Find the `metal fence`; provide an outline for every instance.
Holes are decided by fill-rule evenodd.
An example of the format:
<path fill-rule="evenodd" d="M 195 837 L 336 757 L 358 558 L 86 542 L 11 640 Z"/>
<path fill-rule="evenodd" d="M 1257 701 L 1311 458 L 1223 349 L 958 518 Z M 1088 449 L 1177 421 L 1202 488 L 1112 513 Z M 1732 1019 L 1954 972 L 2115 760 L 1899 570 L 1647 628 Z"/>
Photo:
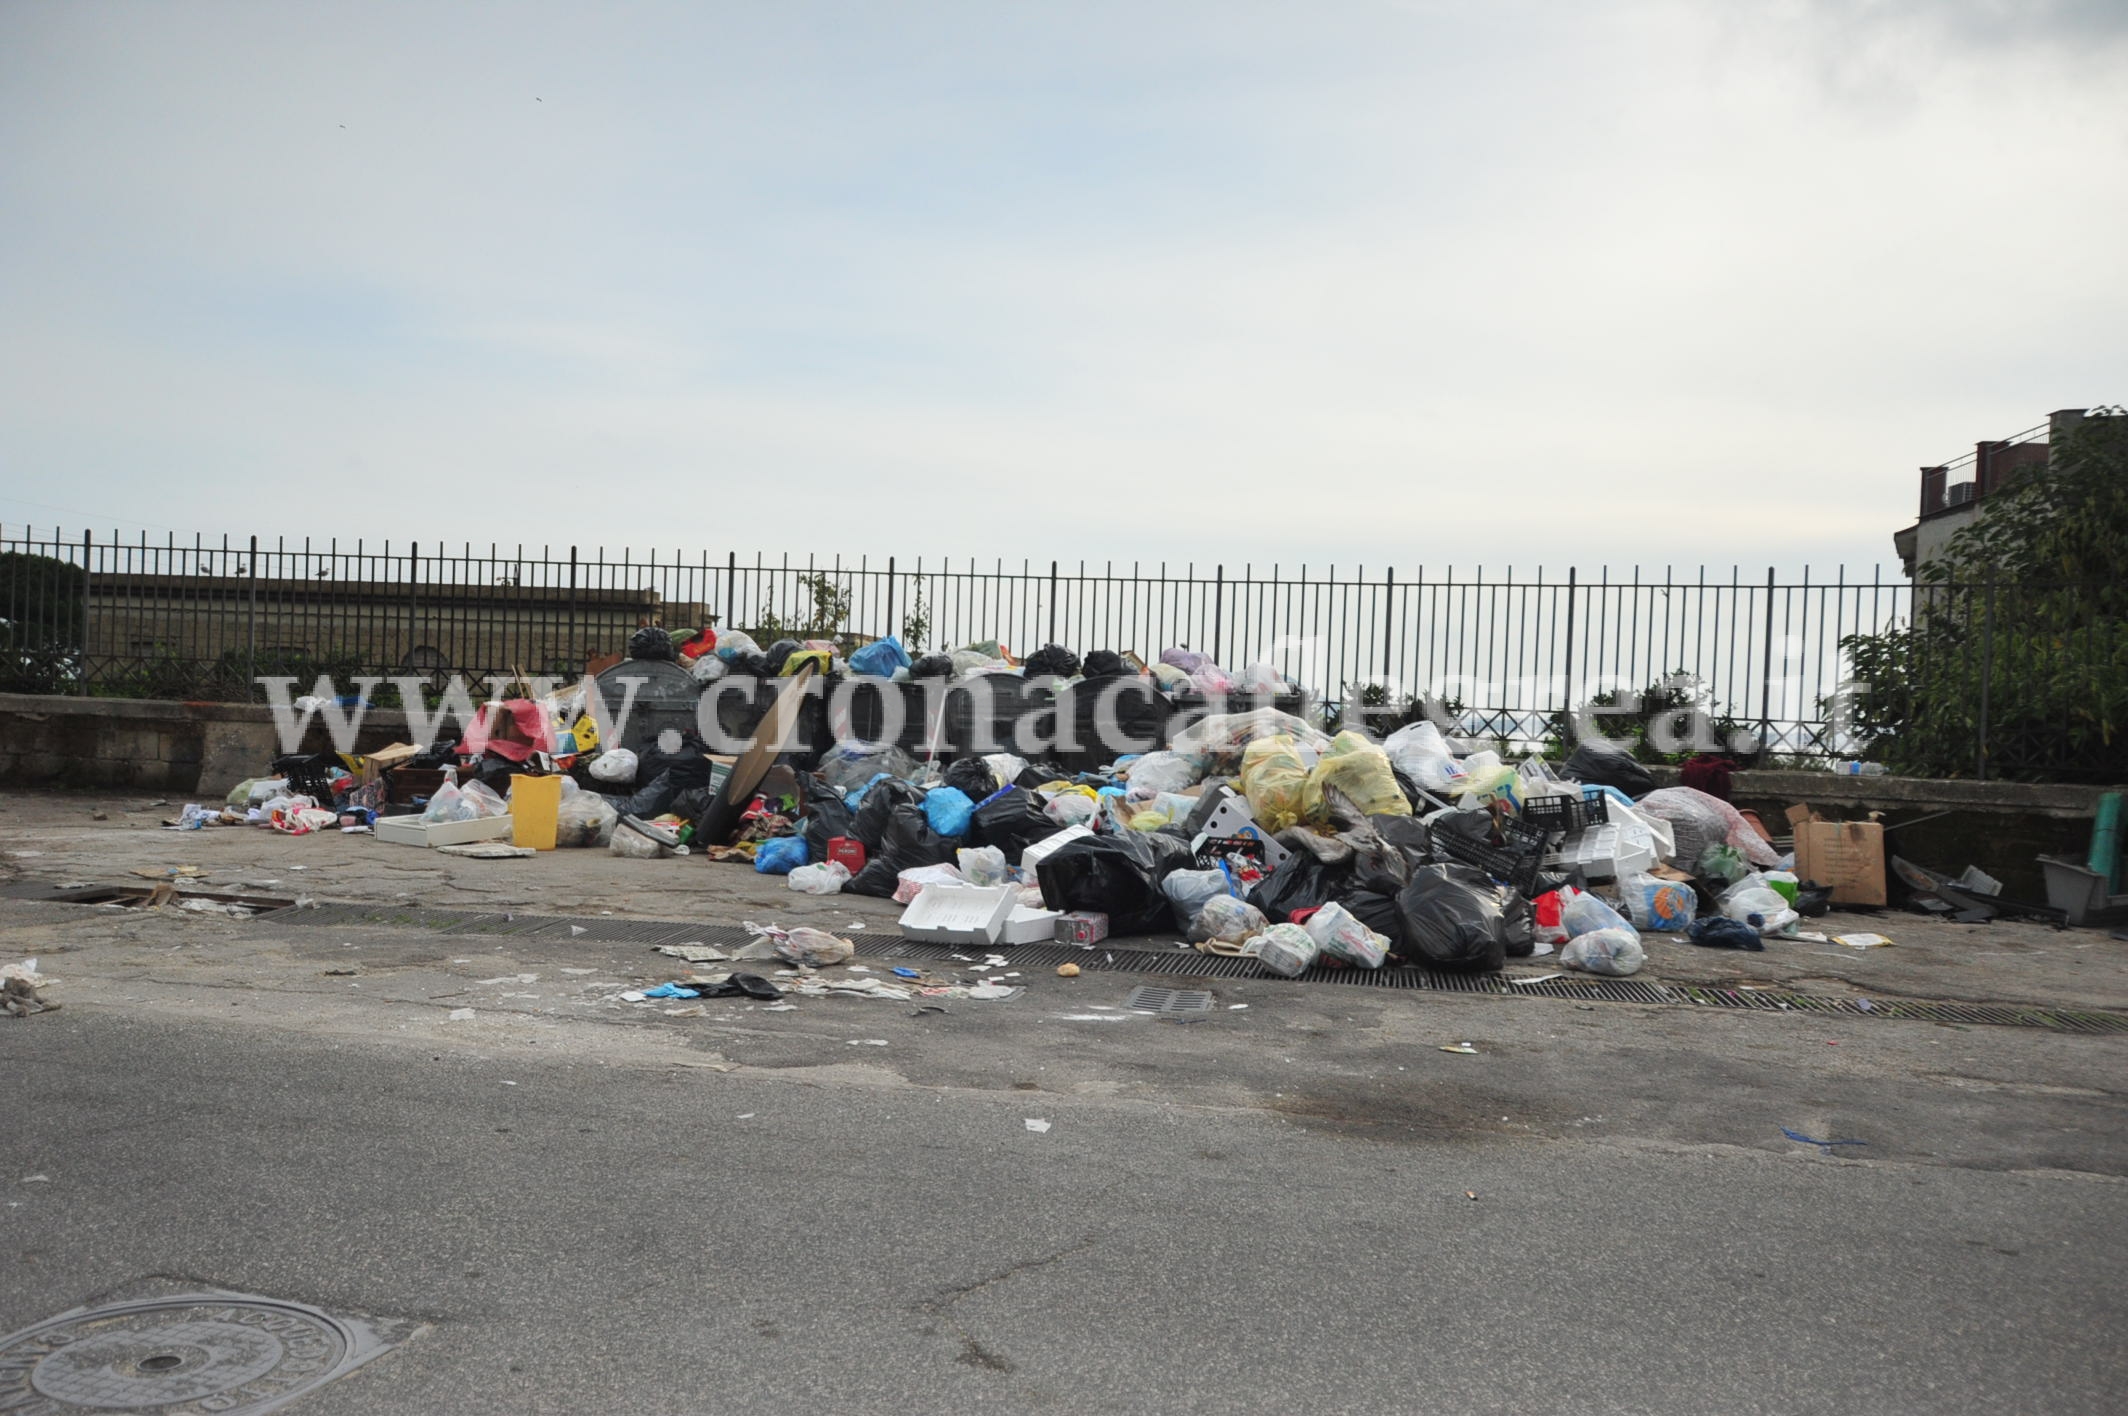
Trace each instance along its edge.
<path fill-rule="evenodd" d="M 1172 644 L 1192 647 L 1234 670 L 1262 661 L 1332 704 L 1429 696 L 1477 732 L 1529 744 L 1555 731 L 1557 715 L 1684 674 L 1704 711 L 1777 752 L 1823 756 L 1849 750 L 1833 705 L 1852 672 L 1840 641 L 1910 625 L 1916 601 L 1907 581 L 1743 570 L 1514 575 L 1477 570 L 1092 563 L 753 557 L 405 544 L 123 539 L 0 528 L 0 612 L 9 636 L 4 685 L 21 691 L 254 699 L 258 675 L 400 675 L 578 674 L 589 657 L 620 651 L 637 625 L 719 626 L 794 637 L 899 635 L 916 651 L 995 640 L 1017 655 L 1047 643 L 1157 655 Z M 1988 763 L 1984 720 L 1974 726 L 1982 771 Z"/>

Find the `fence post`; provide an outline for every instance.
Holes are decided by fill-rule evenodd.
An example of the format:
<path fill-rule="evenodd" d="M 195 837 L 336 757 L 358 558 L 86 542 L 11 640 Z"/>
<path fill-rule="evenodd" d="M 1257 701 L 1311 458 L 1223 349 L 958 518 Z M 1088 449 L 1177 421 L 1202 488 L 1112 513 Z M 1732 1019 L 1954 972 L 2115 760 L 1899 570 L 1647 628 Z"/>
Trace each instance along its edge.
<path fill-rule="evenodd" d="M 1571 727 L 1575 709 L 1574 694 L 1574 641 L 1578 579 L 1578 567 L 1569 567 L 1567 584 L 1566 641 L 1564 672 L 1564 709 Z"/>
<path fill-rule="evenodd" d="M 91 587 L 93 576 L 93 547 L 92 532 L 85 528 L 83 535 L 83 586 L 82 657 L 81 670 L 78 681 L 80 696 L 87 696 L 89 689 L 89 662 L 88 649 L 93 618 L 91 596 Z"/>
<path fill-rule="evenodd" d="M 881 637 L 894 636 L 898 635 L 894 614 L 896 579 L 896 556 L 890 555 L 888 564 L 885 603 L 885 626 Z"/>
<path fill-rule="evenodd" d="M 1988 571 L 1984 609 L 1982 654 L 1976 738 L 1976 775 L 1979 780 L 1988 780 L 1988 769 L 1993 626 L 1995 600 L 1995 580 L 1992 564 Z"/>
<path fill-rule="evenodd" d="M 1393 625 L 1395 609 L 1395 579 L 1393 567 L 1385 572 L 1385 594 L 1383 620 L 1383 639 L 1382 672 L 1385 706 L 1389 706 L 1388 695 L 1393 666 Z"/>
<path fill-rule="evenodd" d="M 409 542 L 408 565 L 408 632 L 409 652 L 420 645 L 422 638 L 419 628 L 418 585 L 419 543 L 417 539 Z M 448 661 L 446 666 L 455 672 L 459 668 L 454 655 L 444 655 Z"/>
<path fill-rule="evenodd" d="M 1209 657 L 1216 663 L 1220 660 L 1223 621 L 1224 577 L 1222 564 L 1216 567 L 1215 590 L 1215 604 L 1212 625 L 1213 642 Z"/>
<path fill-rule="evenodd" d="M 735 628 L 736 622 L 734 618 L 736 601 L 736 550 L 728 551 L 727 570 L 727 587 L 722 619 L 727 632 Z"/>
<path fill-rule="evenodd" d="M 578 661 L 577 649 L 579 644 L 577 639 L 579 610 L 578 595 L 579 563 L 578 547 L 572 545 L 570 549 L 569 582 L 569 615 L 567 644 L 565 650 L 565 659 L 573 665 Z M 588 667 L 589 655 L 582 657 L 582 662 Z"/>
<path fill-rule="evenodd" d="M 247 591 L 247 623 L 246 646 L 247 678 L 245 701 L 254 701 L 258 689 L 256 668 L 257 622 L 258 538 L 253 534 L 249 539 L 249 551 L 246 568 L 248 582 Z"/>
<path fill-rule="evenodd" d="M 1049 576 L 1049 623 L 1048 642 L 1052 644 L 1057 643 L 1057 601 L 1058 561 L 1052 560 Z"/>
<path fill-rule="evenodd" d="M 1766 602 L 1763 631 L 1761 742 L 1761 753 L 1769 750 L 1771 745 L 1770 712 L 1772 640 L 1774 616 L 1775 568 L 1769 567 L 1766 584 Z"/>

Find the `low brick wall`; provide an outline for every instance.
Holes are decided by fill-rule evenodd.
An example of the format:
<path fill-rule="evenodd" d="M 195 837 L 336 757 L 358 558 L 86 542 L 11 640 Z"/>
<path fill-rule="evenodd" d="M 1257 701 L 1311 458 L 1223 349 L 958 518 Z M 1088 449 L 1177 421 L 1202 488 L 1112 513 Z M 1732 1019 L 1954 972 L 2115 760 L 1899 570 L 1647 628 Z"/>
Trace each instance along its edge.
<path fill-rule="evenodd" d="M 269 709 L 262 705 L 0 694 L 0 785 L 147 789 L 182 794 L 221 795 L 245 778 L 260 775 L 281 751 Z M 406 737 L 405 717 L 401 712 L 374 710 L 365 715 L 356 750 L 368 750 Z M 303 744 L 304 751 L 321 751 L 331 747 L 323 726 L 313 721 Z"/>

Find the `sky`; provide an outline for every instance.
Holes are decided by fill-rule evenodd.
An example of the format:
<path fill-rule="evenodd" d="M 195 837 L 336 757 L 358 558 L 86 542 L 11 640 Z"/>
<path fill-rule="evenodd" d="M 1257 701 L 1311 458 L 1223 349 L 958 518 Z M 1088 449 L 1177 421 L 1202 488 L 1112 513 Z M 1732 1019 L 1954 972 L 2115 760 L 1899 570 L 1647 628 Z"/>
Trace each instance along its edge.
<path fill-rule="evenodd" d="M 1890 565 L 1890 534 L 1913 519 L 1919 469 L 2070 408 L 2128 402 L 2128 6 L 2113 0 L 1531 0 L 1196 4 L 262 3 L 9 0 L 0 31 L 0 526 L 274 536 L 674 551 L 1383 567 Z"/>

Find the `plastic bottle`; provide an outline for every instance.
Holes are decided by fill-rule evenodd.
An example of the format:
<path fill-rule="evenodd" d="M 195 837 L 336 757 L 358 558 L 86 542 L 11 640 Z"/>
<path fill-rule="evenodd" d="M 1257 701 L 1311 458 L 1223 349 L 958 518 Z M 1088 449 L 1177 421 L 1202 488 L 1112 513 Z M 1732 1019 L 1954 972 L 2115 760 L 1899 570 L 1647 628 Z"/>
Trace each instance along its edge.
<path fill-rule="evenodd" d="M 1834 770 L 1837 775 L 1860 776 L 1875 776 L 1888 774 L 1888 769 L 1884 764 L 1861 761 L 1843 761 L 1836 764 Z"/>

